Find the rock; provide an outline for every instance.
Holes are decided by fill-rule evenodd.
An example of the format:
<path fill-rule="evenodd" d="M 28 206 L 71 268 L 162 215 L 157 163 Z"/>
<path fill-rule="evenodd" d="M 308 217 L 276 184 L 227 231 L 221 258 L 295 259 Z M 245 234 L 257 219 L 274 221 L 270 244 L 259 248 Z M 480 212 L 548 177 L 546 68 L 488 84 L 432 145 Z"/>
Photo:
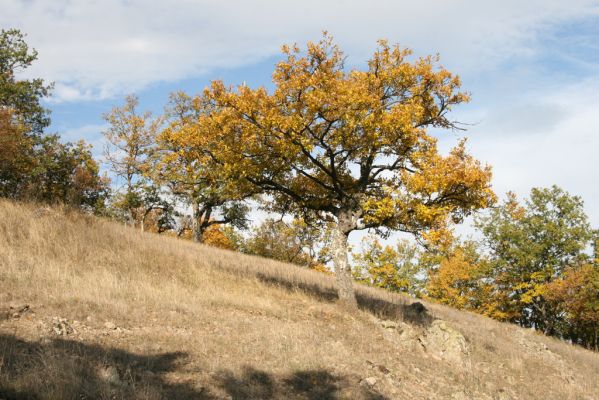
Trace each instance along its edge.
<path fill-rule="evenodd" d="M 109 330 L 116 330 L 117 328 L 116 324 L 115 324 L 112 322 L 108 321 L 104 323 L 104 327 Z"/>
<path fill-rule="evenodd" d="M 17 305 L 19 306 L 12 305 L 7 309 L 0 310 L 0 320 L 7 319 L 18 319 L 24 314 L 30 311 L 31 311 L 30 306 L 26 304 L 24 305 Z"/>
<path fill-rule="evenodd" d="M 383 328 L 390 329 L 395 329 L 398 327 L 398 323 L 394 321 L 387 320 L 383 320 L 382 322 L 381 320 L 381 325 Z"/>
<path fill-rule="evenodd" d="M 363 386 L 372 387 L 376 385 L 377 381 L 378 381 L 376 377 L 369 377 L 364 379 L 359 383 Z"/>
<path fill-rule="evenodd" d="M 388 368 L 382 365 L 377 365 L 377 367 L 378 371 L 386 375 L 390 374 L 391 372 Z"/>
<path fill-rule="evenodd" d="M 117 369 L 113 366 L 105 366 L 107 367 L 103 367 L 99 368 L 98 373 L 99 378 L 105 382 L 112 384 L 119 384 L 120 382 L 120 377 Z"/>
<path fill-rule="evenodd" d="M 389 375 L 391 372 L 388 368 L 383 365 L 377 364 L 374 363 L 368 360 L 367 359 L 366 363 L 371 369 L 375 369 L 385 375 Z"/>
<path fill-rule="evenodd" d="M 463 364 L 466 360 L 469 353 L 465 337 L 459 331 L 448 325 L 445 321 L 435 320 L 419 339 L 425 350 L 433 355 L 445 360 L 459 364 Z"/>
<path fill-rule="evenodd" d="M 52 330 L 56 335 L 61 336 L 65 336 L 74 333 L 74 329 L 73 328 L 69 323 L 67 319 L 63 318 L 56 317 L 53 319 L 52 326 Z"/>

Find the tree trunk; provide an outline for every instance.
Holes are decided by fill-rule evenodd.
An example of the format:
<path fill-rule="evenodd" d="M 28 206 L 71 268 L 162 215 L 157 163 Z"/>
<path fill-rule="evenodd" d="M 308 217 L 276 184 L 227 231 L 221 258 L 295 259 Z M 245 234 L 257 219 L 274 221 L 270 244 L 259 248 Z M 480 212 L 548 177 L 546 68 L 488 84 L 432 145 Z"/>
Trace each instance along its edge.
<path fill-rule="evenodd" d="M 149 208 L 145 209 L 142 217 L 140 223 L 140 227 L 142 232 L 145 232 L 145 222 L 147 218 L 151 211 L 153 211 L 153 208 Z"/>
<path fill-rule="evenodd" d="M 345 213 L 339 213 L 337 224 L 333 233 L 332 247 L 333 253 L 333 261 L 337 282 L 339 299 L 342 304 L 350 308 L 358 308 L 353 285 L 353 279 L 347 253 L 348 237 L 351 230 L 350 226 L 351 220 Z"/>
<path fill-rule="evenodd" d="M 127 220 L 126 225 L 127 225 L 131 227 L 135 227 L 135 213 L 134 209 L 130 208 L 128 208 L 127 215 Z"/>
<path fill-rule="evenodd" d="M 192 237 L 193 241 L 197 243 L 201 243 L 203 239 L 203 230 L 201 218 L 201 212 L 198 204 L 194 202 L 192 205 L 193 212 L 192 219 Z"/>

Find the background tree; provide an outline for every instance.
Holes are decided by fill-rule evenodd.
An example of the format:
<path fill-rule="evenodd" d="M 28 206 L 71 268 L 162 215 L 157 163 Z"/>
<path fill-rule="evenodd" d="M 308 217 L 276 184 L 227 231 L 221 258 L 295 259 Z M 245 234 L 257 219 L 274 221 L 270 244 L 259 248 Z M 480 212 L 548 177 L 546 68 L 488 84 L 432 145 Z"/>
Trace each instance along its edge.
<path fill-rule="evenodd" d="M 488 252 L 490 264 L 490 273 L 496 292 L 502 293 L 505 302 L 502 306 L 510 320 L 526 327 L 534 327 L 548 334 L 553 334 L 559 319 L 559 313 L 546 298 L 547 284 L 561 276 L 567 268 L 579 265 L 590 257 L 586 253 L 593 237 L 581 198 L 569 194 L 556 186 L 549 188 L 532 188 L 530 197 L 521 207 L 512 194 L 503 205 L 491 210 L 488 215 L 477 219 L 476 224 L 483 236 L 483 251 Z"/>
<path fill-rule="evenodd" d="M 103 133 L 107 143 L 104 153 L 106 160 L 117 177 L 124 181 L 123 188 L 113 201 L 116 208 L 124 212 L 127 223 L 132 226 L 145 215 L 155 207 L 154 197 L 143 195 L 153 191 L 147 187 L 153 184 L 146 174 L 150 157 L 155 147 L 156 138 L 162 122 L 161 118 L 152 118 L 152 114 L 148 111 L 141 114 L 136 110 L 139 104 L 137 96 L 130 95 L 126 97 L 124 106 L 114 108 L 103 116 L 109 124 L 109 128 Z M 143 203 L 146 199 L 151 199 L 150 203 Z M 155 194 L 158 189 L 153 189 Z"/>
<path fill-rule="evenodd" d="M 418 260 L 419 250 L 416 244 L 404 239 L 397 242 L 395 246 L 382 245 L 376 236 L 370 235 L 363 239 L 361 252 L 353 254 L 355 276 L 357 281 L 392 291 L 407 293 L 413 296 L 420 296 L 424 277 L 421 270 L 421 266 Z"/>
<path fill-rule="evenodd" d="M 215 225 L 211 225 L 205 232 L 203 238 L 203 244 L 224 249 L 231 250 L 236 250 L 235 245 L 231 240 L 229 236 L 226 231 L 226 227 L 222 225 L 219 224 Z"/>
<path fill-rule="evenodd" d="M 13 112 L 7 109 L 0 109 L 0 197 L 17 198 L 26 191 L 35 164 L 34 151 L 34 139 L 26 135 L 24 127 L 13 116 Z"/>
<path fill-rule="evenodd" d="M 99 165 L 93 158 L 91 151 L 91 146 L 82 141 L 75 143 L 62 143 L 58 135 L 48 135 L 42 138 L 39 149 L 36 153 L 36 162 L 32 180 L 37 183 L 31 189 L 30 198 L 48 203 L 59 202 L 69 205 L 75 206 L 98 213 L 104 212 L 105 201 L 109 193 L 109 178 L 99 176 Z"/>
<path fill-rule="evenodd" d="M 302 220 L 297 219 L 287 222 L 281 219 L 267 219 L 250 234 L 241 247 L 243 252 L 311 268 L 321 268 L 329 262 L 331 257 L 329 247 L 331 239 L 330 230 L 326 226 L 322 227 L 311 225 Z"/>
<path fill-rule="evenodd" d="M 16 77 L 37 59 L 37 52 L 30 49 L 24 40 L 24 35 L 17 30 L 0 30 L 0 196 L 16 199 L 25 199 L 52 203 L 59 202 L 97 212 L 102 212 L 108 192 L 108 180 L 99 176 L 99 166 L 92 157 L 91 148 L 83 141 L 76 143 L 63 143 L 58 135 L 46 135 L 42 132 L 50 123 L 49 112 L 41 104 L 42 98 L 49 95 L 51 85 L 44 84 L 43 79 L 21 80 Z"/>
<path fill-rule="evenodd" d="M 558 328 L 558 333 L 561 337 L 595 350 L 599 350 L 599 265 L 595 262 L 584 264 L 580 266 L 567 269 L 562 277 L 549 283 L 546 288 L 546 300 L 553 303 L 554 307 L 558 309 L 563 319 L 561 324 Z"/>
<path fill-rule="evenodd" d="M 356 306 L 347 251 L 348 236 L 353 230 L 370 228 L 397 230 L 417 234 L 442 224 L 448 218 L 460 220 L 474 210 L 488 206 L 496 199 L 490 188 L 491 171 L 468 155 L 462 142 L 446 156 L 439 154 L 435 138 L 427 133 L 427 128 L 457 128 L 447 116 L 452 107 L 468 100 L 468 96 L 459 90 L 460 80 L 437 64 L 437 59 L 430 57 L 409 61 L 410 52 L 381 40 L 365 71 L 344 69 L 344 56 L 328 35 L 318 43 L 309 43 L 306 55 L 296 46 L 283 48 L 286 59 L 278 63 L 273 75 L 274 89 L 271 94 L 264 88 L 252 89 L 243 85 L 232 91 L 221 82 L 214 82 L 205 95 L 214 109 L 199 118 L 195 127 L 177 141 L 209 155 L 221 165 L 218 170 L 237 180 L 249 182 L 271 197 L 273 208 L 307 219 L 334 221 L 336 227 L 332 248 L 340 300 L 351 307 Z"/>
<path fill-rule="evenodd" d="M 136 209 L 136 219 L 140 226 L 141 231 L 149 230 L 156 233 L 162 233 L 175 227 L 175 218 L 178 214 L 175 208 L 174 202 L 168 199 L 169 194 L 164 192 L 156 183 L 144 177 L 140 185 L 138 185 L 137 193 L 138 205 Z M 146 176 L 151 175 L 151 172 L 145 172 Z"/>
<path fill-rule="evenodd" d="M 50 125 L 49 111 L 41 105 L 41 99 L 49 95 L 53 84 L 46 85 L 42 79 L 18 79 L 18 75 L 32 64 L 37 58 L 38 52 L 34 49 L 30 50 L 24 39 L 24 35 L 17 29 L 2 30 L 0 32 L 0 110 L 8 110 L 12 112 L 15 119 L 23 126 L 27 133 L 34 135 L 40 135 L 46 127 Z"/>
<path fill-rule="evenodd" d="M 460 309 L 472 310 L 494 318 L 503 320 L 508 317 L 497 303 L 498 299 L 504 299 L 504 294 L 495 292 L 493 286 L 487 278 L 488 262 L 480 253 L 476 242 L 469 241 L 461 242 L 457 241 L 447 250 L 441 258 L 438 265 L 428 269 L 428 278 L 426 286 L 426 296 L 444 304 Z"/>
<path fill-rule="evenodd" d="M 203 102 L 200 97 L 193 98 L 182 92 L 171 94 L 167 115 L 170 123 L 158 136 L 158 148 L 153 168 L 153 174 L 157 182 L 168 187 L 172 194 L 191 207 L 192 237 L 195 242 L 202 242 L 204 234 L 211 226 L 228 224 L 244 230 L 247 226 L 246 216 L 250 208 L 243 201 L 253 194 L 247 187 L 229 179 L 219 172 L 220 166 L 200 150 L 192 147 L 184 141 L 189 131 L 197 121 L 198 117 L 210 111 L 210 105 Z"/>

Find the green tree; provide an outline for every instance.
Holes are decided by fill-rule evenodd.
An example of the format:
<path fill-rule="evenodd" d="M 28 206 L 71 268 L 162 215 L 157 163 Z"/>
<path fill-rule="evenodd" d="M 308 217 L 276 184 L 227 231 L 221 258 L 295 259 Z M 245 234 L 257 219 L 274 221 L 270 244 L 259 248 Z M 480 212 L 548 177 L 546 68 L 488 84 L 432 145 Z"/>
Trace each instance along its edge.
<path fill-rule="evenodd" d="M 559 321 L 560 313 L 551 302 L 547 301 L 547 284 L 563 276 L 565 270 L 588 261 L 589 255 L 585 253 L 590 247 L 593 237 L 581 198 L 569 194 L 555 185 L 550 188 L 533 188 L 524 206 L 520 206 L 512 194 L 500 207 L 492 209 L 488 215 L 477 218 L 476 225 L 483 235 L 483 249 L 488 255 L 490 264 L 489 277 L 493 282 L 495 292 L 501 294 L 503 302 L 500 306 L 510 320 L 526 327 L 534 327 L 548 334 L 555 334 Z"/>
<path fill-rule="evenodd" d="M 14 29 L 0 31 L 0 196 L 16 199 L 27 199 L 46 202 L 60 202 L 98 212 L 102 211 L 108 188 L 107 180 L 99 176 L 99 166 L 92 157 L 90 147 L 83 142 L 73 143 L 62 143 L 58 135 L 44 135 L 43 131 L 50 123 L 49 112 L 41 104 L 41 100 L 49 94 L 52 85 L 46 85 L 42 79 L 18 79 L 18 75 L 37 59 L 37 51 L 29 49 L 22 33 Z"/>
<path fill-rule="evenodd" d="M 108 178 L 100 176 L 98 163 L 94 160 L 91 151 L 91 146 L 82 141 L 75 143 L 62 143 L 58 135 L 46 135 L 41 140 L 40 147 L 36 154 L 37 162 L 31 180 L 36 184 L 30 188 L 30 198 L 43 202 L 54 203 L 58 202 L 92 211 L 98 213 L 102 212 L 105 206 L 105 201 L 109 193 Z"/>
<path fill-rule="evenodd" d="M 37 58 L 38 52 L 34 49 L 30 50 L 24 39 L 24 35 L 17 29 L 4 30 L 0 30 L 0 109 L 13 111 L 14 115 L 25 128 L 28 133 L 40 135 L 50 123 L 49 111 L 41 105 L 41 100 L 50 94 L 52 84 L 45 84 L 42 79 L 18 79 L 18 75 L 32 64 Z"/>

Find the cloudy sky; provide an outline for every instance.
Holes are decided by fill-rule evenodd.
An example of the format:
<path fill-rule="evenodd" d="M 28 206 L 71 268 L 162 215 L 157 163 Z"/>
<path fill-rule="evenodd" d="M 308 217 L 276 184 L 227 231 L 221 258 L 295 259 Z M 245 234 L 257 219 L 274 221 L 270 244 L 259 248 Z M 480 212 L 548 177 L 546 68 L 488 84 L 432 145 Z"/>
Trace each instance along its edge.
<path fill-rule="evenodd" d="M 177 90 L 197 93 L 213 79 L 222 79 L 231 84 L 269 85 L 273 64 L 279 59 L 280 44 L 317 40 L 323 30 L 329 31 L 348 56 L 348 65 L 362 68 L 380 37 L 411 48 L 419 55 L 440 53 L 443 66 L 462 77 L 464 88 L 472 93 L 472 102 L 455 111 L 454 118 L 471 124 L 467 133 L 471 152 L 494 168 L 494 187 L 499 194 L 511 190 L 525 196 L 532 187 L 556 184 L 584 199 L 587 211 L 595 228 L 599 223 L 599 1 L 575 0 L 504 0 L 500 1 L 448 0 L 310 0 L 296 1 L 270 0 L 205 1 L 201 0 L 0 0 L 0 28 L 20 28 L 27 36 L 27 41 L 39 51 L 39 60 L 26 74 L 56 82 L 54 94 L 48 105 L 53 111 L 53 130 L 69 140 L 83 138 L 96 145 L 97 153 L 101 152 L 102 113 L 121 103 L 125 94 L 138 93 L 142 107 L 160 113 L 170 92 Z M 457 134 L 448 133 L 443 145 L 455 143 Z"/>

